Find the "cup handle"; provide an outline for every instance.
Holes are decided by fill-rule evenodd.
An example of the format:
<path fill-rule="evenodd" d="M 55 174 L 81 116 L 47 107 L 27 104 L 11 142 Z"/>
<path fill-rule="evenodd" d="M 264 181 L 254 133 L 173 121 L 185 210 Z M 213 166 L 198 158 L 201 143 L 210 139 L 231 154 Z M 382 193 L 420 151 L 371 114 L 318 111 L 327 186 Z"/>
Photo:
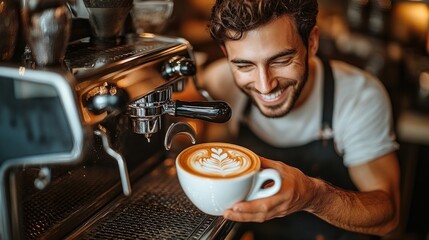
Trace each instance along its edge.
<path fill-rule="evenodd" d="M 262 198 L 271 196 L 275 194 L 280 190 L 282 183 L 281 177 L 277 170 L 273 169 L 264 169 L 258 173 L 256 178 L 255 183 L 251 191 L 251 192 L 246 199 L 246 201 L 249 201 Z M 263 184 L 268 180 L 272 180 L 274 183 L 273 185 L 267 188 L 262 188 Z"/>

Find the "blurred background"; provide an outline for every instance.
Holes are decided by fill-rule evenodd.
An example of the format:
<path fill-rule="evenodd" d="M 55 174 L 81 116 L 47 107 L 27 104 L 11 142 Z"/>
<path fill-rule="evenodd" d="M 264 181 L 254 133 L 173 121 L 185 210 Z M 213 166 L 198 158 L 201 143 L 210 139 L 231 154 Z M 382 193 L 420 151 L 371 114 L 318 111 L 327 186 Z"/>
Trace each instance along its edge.
<path fill-rule="evenodd" d="M 392 105 L 395 129 L 400 147 L 398 153 L 401 169 L 401 222 L 396 232 L 384 239 L 429 240 L 429 197 L 427 193 L 429 182 L 427 175 L 429 171 L 429 0 L 319 0 L 318 26 L 321 34 L 319 51 L 330 58 L 345 61 L 366 70 L 379 78 L 388 91 Z M 34 39 L 39 45 L 56 52 L 65 49 L 67 38 L 64 33 L 71 27 L 70 43 L 92 35 L 91 31 L 98 32 L 90 38 L 101 48 L 91 48 L 91 58 L 87 59 L 75 53 L 80 53 L 80 49 L 70 49 L 70 56 L 75 56 L 73 62 L 83 58 L 85 68 L 92 68 L 98 64 L 102 65 L 122 49 L 99 55 L 106 48 L 120 40 L 117 36 L 132 32 L 151 35 L 153 33 L 175 37 L 181 37 L 190 42 L 195 53 L 197 66 L 197 76 L 223 56 L 221 50 L 211 39 L 207 30 L 207 23 L 214 0 L 62 0 L 0 0 L 0 61 L 8 59 L 34 66 L 31 49 L 26 43 L 23 31 L 18 31 L 20 26 L 30 23 L 18 18 L 17 7 L 19 1 L 23 5 L 21 13 L 24 17 L 36 13 L 30 19 L 36 19 L 41 27 L 36 33 L 46 25 L 53 31 L 54 43 L 62 43 L 60 48 L 41 37 Z M 191 124 L 197 133 L 198 142 L 220 139 L 228 135 L 225 125 L 209 123 L 201 120 L 181 119 Z M 173 97 L 183 101 L 206 100 L 197 90 L 194 81 L 190 81 L 183 91 L 173 93 Z M 134 153 L 140 157 L 140 147 L 147 144 L 133 139 L 133 144 L 125 143 L 127 152 Z M 184 135 L 184 139 L 169 152 L 177 153 L 190 143 L 188 137 Z M 65 19 L 68 15 L 62 2 L 67 2 L 74 19 L 72 27 Z M 50 13 L 53 8 L 62 10 L 62 14 L 55 14 L 39 17 L 39 7 Z M 41 59 L 51 52 L 42 50 L 33 55 Z M 2 97 L 12 97 L 8 88 L 4 88 Z M 100 86 L 95 93 L 105 94 L 106 86 Z M 99 149 L 102 155 L 96 157 L 97 162 L 105 154 L 103 149 Z M 55 63 L 63 63 L 59 53 Z M 52 232 L 63 226 L 68 222 L 55 226 Z M 150 149 L 147 156 L 161 149 Z M 15 119 L 9 125 L 18 126 Z M 109 75 L 117 70 L 107 69 Z M 16 43 L 15 55 L 11 50 Z M 125 53 L 117 59 L 127 58 Z M 119 143 L 122 138 L 113 137 Z M 56 25 L 44 20 L 51 19 Z M 92 26 L 87 17 L 92 17 Z M 116 126 L 116 117 L 111 125 Z M 24 194 L 31 191 L 31 189 L 25 189 Z M 99 16 L 94 10 L 101 10 Z M 58 207 L 68 205 L 67 201 Z M 94 82 L 100 80 L 94 76 Z M 80 214 L 71 214 L 72 218 Z M 133 2 L 133 9 L 128 13 Z M 56 30 L 56 26 L 64 27 Z M 0 209 L 0 225 L 2 215 Z M 41 223 L 40 228 L 46 227 Z M 84 164 L 83 171 L 87 171 Z M 19 226 L 15 230 L 19 233 Z"/>
<path fill-rule="evenodd" d="M 397 233 L 388 239 L 429 239 L 429 198 L 427 193 L 429 182 L 427 175 L 429 171 L 429 1 L 354 0 L 319 0 L 320 9 L 318 23 L 321 33 L 320 51 L 331 58 L 343 60 L 366 70 L 378 77 L 386 87 L 391 97 L 396 131 L 401 147 L 398 153 L 400 159 L 402 179 L 402 221 Z M 211 40 L 207 30 L 207 22 L 214 0 L 181 0 L 175 2 L 172 16 L 163 34 L 179 36 L 187 39 L 193 45 L 197 55 L 197 62 L 201 70 L 223 56 L 217 45 Z M 182 94 L 189 98 L 190 94 L 186 92 Z M 195 126 L 198 130 L 205 127 Z"/>

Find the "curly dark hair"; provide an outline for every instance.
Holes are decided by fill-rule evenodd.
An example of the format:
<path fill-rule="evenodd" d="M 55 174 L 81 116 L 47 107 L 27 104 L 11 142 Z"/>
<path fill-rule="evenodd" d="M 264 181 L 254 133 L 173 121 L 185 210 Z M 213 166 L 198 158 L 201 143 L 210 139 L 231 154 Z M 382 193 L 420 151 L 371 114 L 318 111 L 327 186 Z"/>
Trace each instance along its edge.
<path fill-rule="evenodd" d="M 219 44 L 223 45 L 225 40 L 238 40 L 242 37 L 244 32 L 255 29 L 283 15 L 290 15 L 295 21 L 296 26 L 303 42 L 306 47 L 308 47 L 308 38 L 311 31 L 316 24 L 318 9 L 318 4 L 317 0 L 216 0 L 211 12 L 211 16 L 209 20 L 208 27 L 211 37 Z"/>

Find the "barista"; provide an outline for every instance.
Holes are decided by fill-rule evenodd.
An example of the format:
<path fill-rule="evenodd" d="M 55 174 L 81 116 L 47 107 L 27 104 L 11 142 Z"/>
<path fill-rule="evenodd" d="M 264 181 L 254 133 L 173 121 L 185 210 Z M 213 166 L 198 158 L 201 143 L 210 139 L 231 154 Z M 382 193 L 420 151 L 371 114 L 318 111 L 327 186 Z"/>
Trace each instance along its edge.
<path fill-rule="evenodd" d="M 243 229 L 251 230 L 255 238 L 272 239 L 370 239 L 389 234 L 399 223 L 399 169 L 396 155 L 397 145 L 392 128 L 391 107 L 387 93 L 380 82 L 368 73 L 343 62 L 326 60 L 318 56 L 319 33 L 316 24 L 318 5 L 317 0 L 216 0 L 209 23 L 209 30 L 212 37 L 220 46 L 225 56 L 223 60 L 212 64 L 202 76 L 203 85 L 214 98 L 227 101 L 233 109 L 233 115 L 228 125 L 228 132 L 235 136 L 234 142 L 249 148 L 261 156 L 262 168 L 276 168 L 282 175 L 283 185 L 279 193 L 271 197 L 247 202 L 240 202 L 224 213 L 224 217 L 232 221 L 245 222 Z"/>

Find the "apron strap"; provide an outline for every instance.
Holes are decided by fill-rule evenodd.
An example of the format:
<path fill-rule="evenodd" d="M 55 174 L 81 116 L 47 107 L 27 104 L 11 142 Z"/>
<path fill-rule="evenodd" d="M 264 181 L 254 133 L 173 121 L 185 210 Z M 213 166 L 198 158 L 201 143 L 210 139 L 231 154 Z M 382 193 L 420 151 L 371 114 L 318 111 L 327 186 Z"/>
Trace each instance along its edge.
<path fill-rule="evenodd" d="M 334 90 L 335 88 L 334 83 L 334 79 L 332 69 L 327 59 L 321 58 L 324 70 L 324 80 L 323 95 L 322 120 L 323 126 L 330 127 L 332 127 L 333 110 L 334 102 Z"/>
<path fill-rule="evenodd" d="M 323 97 L 322 114 L 322 121 L 321 132 L 320 134 L 322 139 L 329 139 L 333 137 L 332 123 L 333 115 L 334 100 L 335 86 L 334 78 L 331 66 L 328 59 L 324 58 L 325 57 L 320 57 L 323 65 L 324 73 Z"/>

